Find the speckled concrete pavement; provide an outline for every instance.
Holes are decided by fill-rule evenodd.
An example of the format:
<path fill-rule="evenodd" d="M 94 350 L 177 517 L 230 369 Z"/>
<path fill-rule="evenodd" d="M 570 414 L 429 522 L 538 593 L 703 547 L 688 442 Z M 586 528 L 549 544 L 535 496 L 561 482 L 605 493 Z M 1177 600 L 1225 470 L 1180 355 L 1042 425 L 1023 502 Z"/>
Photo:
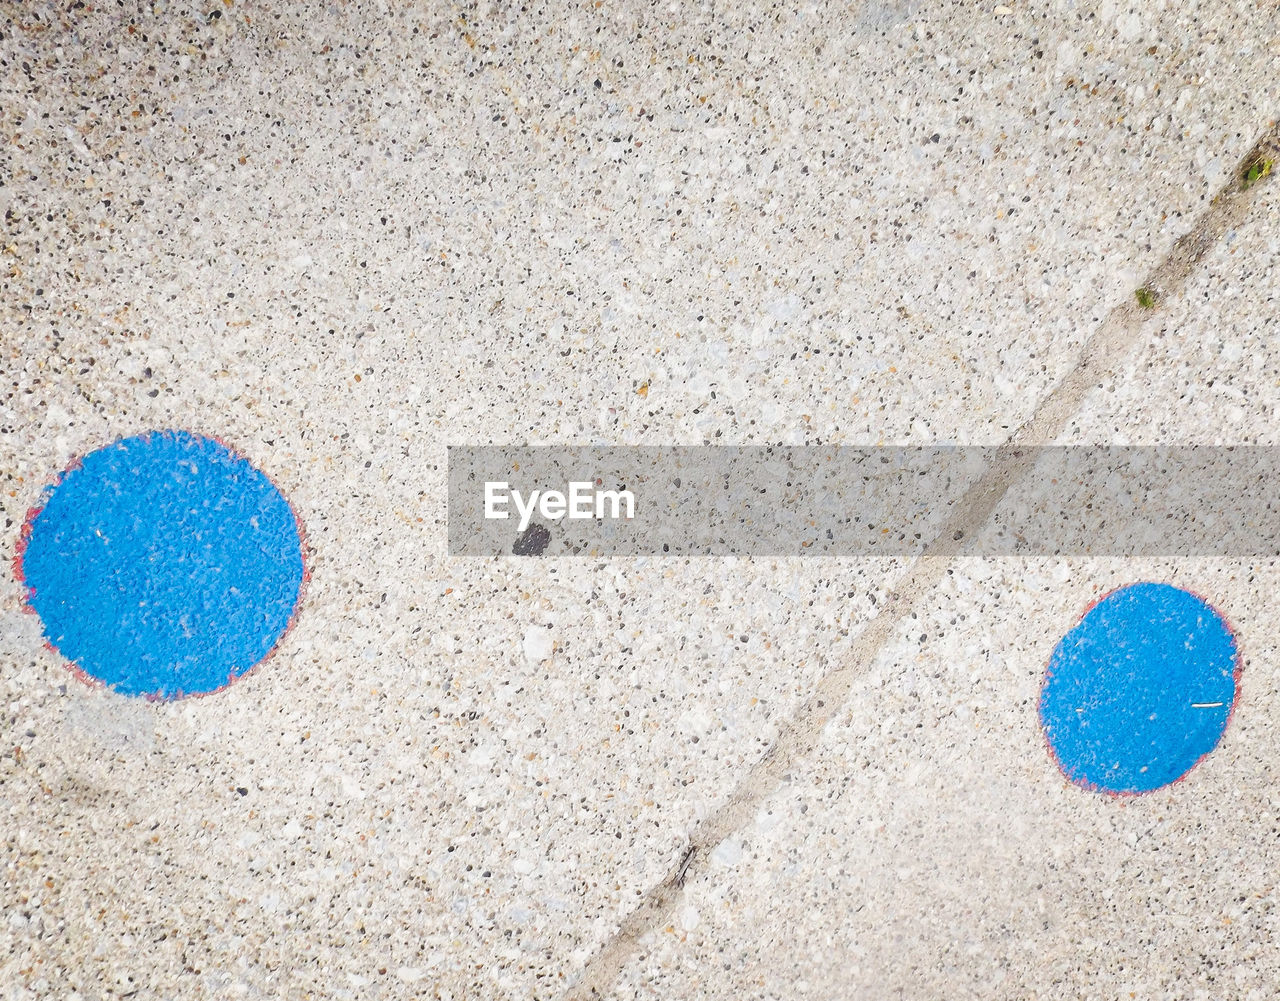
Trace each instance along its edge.
<path fill-rule="evenodd" d="M 909 561 L 885 559 L 457 560 L 445 551 L 446 444 L 999 443 L 1038 414 L 1185 234 L 1206 237 L 1193 270 L 1136 319 L 1055 440 L 1276 444 L 1277 195 L 1271 177 L 1239 194 L 1241 159 L 1272 129 L 1280 94 L 1275 3 L 698 5 L 150 4 L 0 4 L 0 468 L 6 564 L 40 491 L 77 457 L 122 436 L 176 426 L 225 440 L 273 477 L 306 525 L 312 579 L 298 621 L 270 661 L 245 680 L 206 698 L 151 704 L 80 684 L 49 649 L 15 579 L 0 592 L 0 833 L 5 843 L 0 998 L 609 998 L 1270 997 L 1275 980 L 1276 650 L 1273 562 L 964 559 L 944 568 L 867 657 L 865 641 L 896 587 L 922 579 Z M 1121 802 L 1068 785 L 1045 752 L 1034 707 L 1046 657 L 1086 604 L 1118 583 L 1159 577 L 1210 596 L 1235 625 L 1246 662 L 1242 697 L 1222 745 L 1181 784 Z M 813 695 L 834 675 L 848 695 L 806 745 L 793 738 Z M 736 795 L 750 820 L 686 862 L 688 849 Z M 780 741 L 794 753 L 776 785 L 745 788 Z M 1236 193 L 1230 227 L 1200 230 L 1219 192 Z"/>

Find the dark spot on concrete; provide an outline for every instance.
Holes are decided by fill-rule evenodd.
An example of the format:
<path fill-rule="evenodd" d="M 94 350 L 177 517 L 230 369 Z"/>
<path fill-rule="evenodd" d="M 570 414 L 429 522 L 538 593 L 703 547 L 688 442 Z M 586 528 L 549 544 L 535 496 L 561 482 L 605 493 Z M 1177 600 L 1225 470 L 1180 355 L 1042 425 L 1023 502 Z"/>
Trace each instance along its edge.
<path fill-rule="evenodd" d="M 541 555 L 546 549 L 550 540 L 550 531 L 544 526 L 535 524 L 531 526 L 518 536 L 512 548 L 513 555 L 522 556 L 534 556 Z"/>

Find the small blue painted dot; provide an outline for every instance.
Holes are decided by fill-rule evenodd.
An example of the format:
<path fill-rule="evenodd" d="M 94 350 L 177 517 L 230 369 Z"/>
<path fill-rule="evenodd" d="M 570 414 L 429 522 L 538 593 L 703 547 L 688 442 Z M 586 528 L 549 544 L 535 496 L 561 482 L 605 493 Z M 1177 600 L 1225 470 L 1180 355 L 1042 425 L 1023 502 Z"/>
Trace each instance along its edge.
<path fill-rule="evenodd" d="M 1085 787 L 1113 793 L 1144 793 L 1177 781 L 1218 744 L 1235 704 L 1238 654 L 1234 636 L 1222 616 L 1199 596 L 1163 583 L 1139 583 L 1116 590 L 1098 602 L 1058 644 L 1049 663 L 1040 702 L 1040 721 L 1058 766 L 1070 780 Z"/>
<path fill-rule="evenodd" d="M 216 691 L 250 670 L 272 650 L 289 625 L 300 598 L 305 572 L 301 531 L 290 505 L 265 475 L 220 442 L 180 430 L 123 439 L 89 454 L 47 492 L 44 506 L 29 517 L 16 567 L 27 588 L 27 603 L 40 617 L 49 643 L 86 675 L 125 695 L 171 698 Z"/>

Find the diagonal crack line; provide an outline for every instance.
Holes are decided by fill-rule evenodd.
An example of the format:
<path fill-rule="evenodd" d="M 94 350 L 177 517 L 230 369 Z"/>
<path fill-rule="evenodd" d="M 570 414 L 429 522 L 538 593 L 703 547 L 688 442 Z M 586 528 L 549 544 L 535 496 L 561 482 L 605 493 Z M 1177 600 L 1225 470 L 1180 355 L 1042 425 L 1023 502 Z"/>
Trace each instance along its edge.
<path fill-rule="evenodd" d="M 1112 309 L 1086 344 L 1078 362 L 1011 436 L 975 484 L 962 496 L 953 514 L 907 570 L 877 616 L 853 639 L 840 667 L 826 674 L 800 708 L 780 726 L 777 738 L 721 806 L 696 826 L 681 860 L 666 879 L 649 890 L 616 931 L 588 961 L 564 1001 L 581 1001 L 602 996 L 617 979 L 627 961 L 640 950 L 644 936 L 659 926 L 672 911 L 687 879 L 704 868 L 713 847 L 749 823 L 763 801 L 776 789 L 795 762 L 813 754 L 825 726 L 853 692 L 854 685 L 920 599 L 939 582 L 969 539 L 979 531 L 1010 488 L 1028 472 L 1035 460 L 1035 451 L 1027 447 L 1051 441 L 1064 429 L 1089 392 L 1139 345 L 1148 320 L 1167 302 L 1181 294 L 1189 277 L 1226 233 L 1244 222 L 1262 180 L 1248 185 L 1242 181 L 1248 168 L 1265 160 L 1280 160 L 1280 121 L 1273 120 L 1193 226 L 1149 274 L 1141 287 L 1153 293 L 1155 308 L 1144 308 L 1132 298 Z"/>

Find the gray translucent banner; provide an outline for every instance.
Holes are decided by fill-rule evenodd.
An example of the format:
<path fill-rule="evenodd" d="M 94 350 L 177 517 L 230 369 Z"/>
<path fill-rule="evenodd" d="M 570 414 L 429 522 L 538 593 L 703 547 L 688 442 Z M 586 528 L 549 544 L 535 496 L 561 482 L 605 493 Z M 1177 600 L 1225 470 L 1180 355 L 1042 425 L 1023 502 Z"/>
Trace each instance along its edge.
<path fill-rule="evenodd" d="M 1280 448 L 1267 446 L 1195 446 L 1141 447 L 1049 446 L 1021 449 L 976 446 L 866 447 L 675 446 L 671 447 L 451 446 L 448 451 L 448 548 L 452 556 L 671 556 L 916 555 L 924 550 L 983 555 L 1203 556 L 1266 557 L 1280 556 L 1280 514 L 1272 494 L 1280 482 Z"/>

